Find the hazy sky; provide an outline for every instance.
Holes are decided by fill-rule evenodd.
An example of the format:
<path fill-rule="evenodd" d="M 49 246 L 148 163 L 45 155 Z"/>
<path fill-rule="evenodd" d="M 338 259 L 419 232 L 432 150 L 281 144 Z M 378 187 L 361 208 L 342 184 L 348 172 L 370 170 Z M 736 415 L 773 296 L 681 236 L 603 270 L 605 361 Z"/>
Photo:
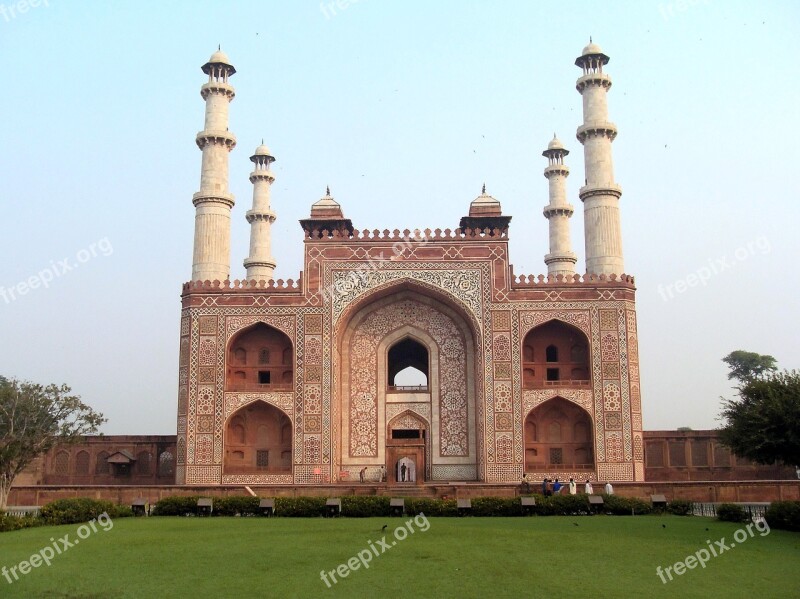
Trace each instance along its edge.
<path fill-rule="evenodd" d="M 626 270 L 637 278 L 644 429 L 716 428 L 720 395 L 732 393 L 721 358 L 735 348 L 773 354 L 784 368 L 800 368 L 797 258 L 800 254 L 798 160 L 800 80 L 794 55 L 800 23 L 800 2 L 420 2 L 376 0 L 322 4 L 315 2 L 89 2 L 28 0 L 27 10 L 2 0 L 0 34 L 3 73 L 0 197 L 2 204 L 0 327 L 0 373 L 41 382 L 65 382 L 110 419 L 103 431 L 115 434 L 175 434 L 180 285 L 190 277 L 194 213 L 190 197 L 199 189 L 200 155 L 193 138 L 203 127 L 202 65 L 220 43 L 236 67 L 230 129 L 239 139 L 230 161 L 233 194 L 232 277 L 243 277 L 250 233 L 244 215 L 251 203 L 250 156 L 263 137 L 275 155 L 273 251 L 279 278 L 296 278 L 302 266 L 302 232 L 298 224 L 328 185 L 357 228 L 455 228 L 484 183 L 512 217 L 510 246 L 515 273 L 540 274 L 548 244 L 543 150 L 555 131 L 569 149 L 569 193 L 576 210 L 571 226 L 581 273 L 584 268 L 581 203 L 576 194 L 584 178 L 582 152 L 574 132 L 581 123 L 581 99 L 573 84 L 581 71 L 572 64 L 591 34 L 611 58 L 610 117 L 620 129 L 613 147 L 616 179 L 623 189 L 621 204 Z M 32 276 L 39 284 L 23 294 L 9 291 Z"/>

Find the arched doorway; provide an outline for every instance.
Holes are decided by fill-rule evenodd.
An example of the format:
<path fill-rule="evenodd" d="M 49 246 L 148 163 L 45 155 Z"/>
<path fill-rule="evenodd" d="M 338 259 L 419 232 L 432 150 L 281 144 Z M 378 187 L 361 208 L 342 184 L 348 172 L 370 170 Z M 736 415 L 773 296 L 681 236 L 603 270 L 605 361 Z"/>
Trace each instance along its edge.
<path fill-rule="evenodd" d="M 560 397 L 555 397 L 543 403 L 531 411 L 526 418 L 524 426 L 525 444 L 525 470 L 530 472 L 537 471 L 558 470 L 562 471 L 593 470 L 594 464 L 591 417 L 583 408 Z"/>
<path fill-rule="evenodd" d="M 415 413 L 405 412 L 392 419 L 387 426 L 386 445 L 386 466 L 389 483 L 414 483 L 421 484 L 426 479 L 426 457 L 428 445 L 428 426 L 425 420 Z"/>
<path fill-rule="evenodd" d="M 285 333 L 263 323 L 257 323 L 244 329 L 231 338 L 226 355 L 226 391 L 262 391 L 289 390 L 293 389 L 293 352 L 291 340 Z"/>
<path fill-rule="evenodd" d="M 523 388 L 532 389 L 550 387 L 589 387 L 591 383 L 591 373 L 589 357 L 589 341 L 585 334 L 576 327 L 557 320 L 552 320 L 531 330 L 524 338 L 522 352 Z"/>
<path fill-rule="evenodd" d="M 225 443 L 224 474 L 282 474 L 291 473 L 292 425 L 288 416 L 278 408 L 261 401 L 256 401 L 241 408 L 232 414 L 226 426 L 224 439 Z"/>

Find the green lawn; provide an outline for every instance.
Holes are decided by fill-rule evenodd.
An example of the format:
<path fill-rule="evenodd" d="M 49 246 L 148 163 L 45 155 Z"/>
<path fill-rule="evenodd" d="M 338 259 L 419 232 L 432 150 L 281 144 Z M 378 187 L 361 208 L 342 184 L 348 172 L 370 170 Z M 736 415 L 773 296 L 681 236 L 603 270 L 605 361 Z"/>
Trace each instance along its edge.
<path fill-rule="evenodd" d="M 708 546 L 706 540 L 731 542 L 739 525 L 701 518 L 660 516 L 598 517 L 452 518 L 430 519 L 427 531 L 423 519 L 411 525 L 415 532 L 370 561 L 368 570 L 361 567 L 328 588 L 320 577 L 320 570 L 330 571 L 362 551 L 369 552 L 369 541 L 381 552 L 377 542 L 385 533 L 389 546 L 395 538 L 392 532 L 407 519 L 156 518 L 118 519 L 107 532 L 99 528 L 74 547 L 10 584 L 0 575 L 0 597 L 94 598 L 225 597 L 356 597 L 418 598 L 481 597 L 783 597 L 800 597 L 800 534 L 772 531 L 763 537 L 757 532 L 742 543 L 665 584 L 657 577 L 656 566 L 669 566 Z M 0 534 L 0 566 L 12 567 L 68 533 L 70 543 L 77 539 L 78 525 L 30 529 Z"/>

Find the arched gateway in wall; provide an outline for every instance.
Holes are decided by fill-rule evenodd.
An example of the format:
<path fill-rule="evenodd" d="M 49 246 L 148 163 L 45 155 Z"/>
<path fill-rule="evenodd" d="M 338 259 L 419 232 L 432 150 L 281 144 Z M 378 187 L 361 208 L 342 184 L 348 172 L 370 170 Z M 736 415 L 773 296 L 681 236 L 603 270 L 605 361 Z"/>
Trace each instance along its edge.
<path fill-rule="evenodd" d="M 472 329 L 463 315 L 443 300 L 418 290 L 401 289 L 389 294 L 383 293 L 361 302 L 340 329 L 337 360 L 338 378 L 337 398 L 339 429 L 338 468 L 343 478 L 357 479 L 363 467 L 373 476 L 385 469 L 391 482 L 396 480 L 399 471 L 398 460 L 404 457 L 414 461 L 415 477 L 413 482 L 420 483 L 426 480 L 476 480 L 478 476 L 477 442 L 478 394 L 475 341 Z M 409 365 L 423 374 L 419 385 L 399 386 L 394 384 L 394 376 Z"/>

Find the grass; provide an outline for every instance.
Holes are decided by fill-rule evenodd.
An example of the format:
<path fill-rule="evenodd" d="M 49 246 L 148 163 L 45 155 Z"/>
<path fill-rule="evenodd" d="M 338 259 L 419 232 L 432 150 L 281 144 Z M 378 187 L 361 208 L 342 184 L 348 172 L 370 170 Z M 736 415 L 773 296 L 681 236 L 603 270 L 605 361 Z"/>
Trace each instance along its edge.
<path fill-rule="evenodd" d="M 328 588 L 320 578 L 320 570 L 332 570 L 385 535 L 388 543 L 394 540 L 393 531 L 409 518 L 332 519 L 186 518 L 118 519 L 110 530 L 96 532 L 53 560 L 50 567 L 40 566 L 11 584 L 0 576 L 0 597 L 50 598 L 297 597 L 561 597 L 793 597 L 799 594 L 800 535 L 775 530 L 764 536 L 758 534 L 706 563 L 664 584 L 656 574 L 656 566 L 668 566 L 724 537 L 729 544 L 740 525 L 702 518 L 665 516 L 599 517 L 440 518 L 412 525 L 415 532 L 372 561 L 368 570 L 361 567 Z M 66 534 L 74 542 L 78 525 L 27 529 L 0 535 L 0 567 L 15 565 Z"/>

